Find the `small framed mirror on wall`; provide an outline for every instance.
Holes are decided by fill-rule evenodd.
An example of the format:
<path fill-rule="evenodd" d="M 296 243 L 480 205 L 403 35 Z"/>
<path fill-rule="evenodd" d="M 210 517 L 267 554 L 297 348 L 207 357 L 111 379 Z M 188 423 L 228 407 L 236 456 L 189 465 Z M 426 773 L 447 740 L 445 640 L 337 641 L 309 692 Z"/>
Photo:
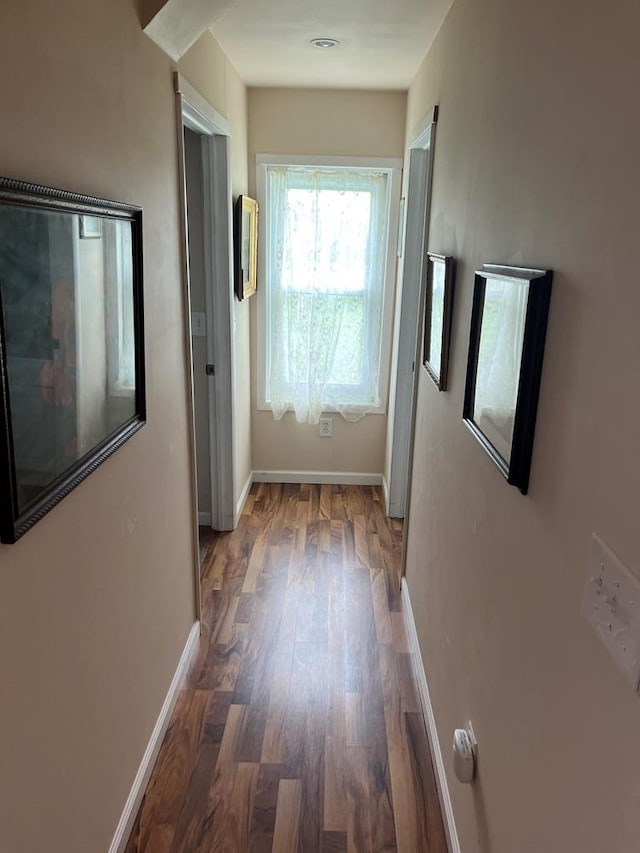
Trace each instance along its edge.
<path fill-rule="evenodd" d="M 0 541 L 14 543 L 146 422 L 142 276 L 142 210 L 137 207 L 0 177 Z"/>
<path fill-rule="evenodd" d="M 423 365 L 440 392 L 446 390 L 449 356 L 454 289 L 454 261 L 453 257 L 432 253 L 427 253 L 427 272 L 425 306 L 423 357 Z"/>

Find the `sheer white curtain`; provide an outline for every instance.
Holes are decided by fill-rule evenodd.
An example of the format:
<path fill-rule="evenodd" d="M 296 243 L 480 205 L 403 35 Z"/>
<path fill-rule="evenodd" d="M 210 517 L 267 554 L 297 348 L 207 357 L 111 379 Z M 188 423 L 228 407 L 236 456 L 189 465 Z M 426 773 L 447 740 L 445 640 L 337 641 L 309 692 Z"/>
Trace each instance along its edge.
<path fill-rule="evenodd" d="M 355 420 L 380 405 L 379 385 L 382 314 L 388 235 L 389 173 L 374 170 L 268 166 L 267 171 L 267 231 L 268 253 L 267 286 L 269 353 L 267 375 L 267 397 L 277 420 L 289 409 L 294 409 L 298 422 L 317 423 L 322 411 L 333 407 L 348 420 Z"/>

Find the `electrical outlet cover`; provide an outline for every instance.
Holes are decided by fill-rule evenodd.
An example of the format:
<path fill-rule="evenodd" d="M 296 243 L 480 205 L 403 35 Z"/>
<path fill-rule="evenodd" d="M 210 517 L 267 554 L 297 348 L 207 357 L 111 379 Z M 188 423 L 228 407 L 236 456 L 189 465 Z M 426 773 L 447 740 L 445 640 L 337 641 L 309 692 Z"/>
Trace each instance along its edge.
<path fill-rule="evenodd" d="M 582 604 L 582 612 L 629 682 L 637 691 L 640 680 L 640 581 L 621 561 L 598 535 L 593 533 L 587 581 Z"/>
<path fill-rule="evenodd" d="M 319 418 L 320 436 L 322 437 L 332 437 L 332 418 Z"/>

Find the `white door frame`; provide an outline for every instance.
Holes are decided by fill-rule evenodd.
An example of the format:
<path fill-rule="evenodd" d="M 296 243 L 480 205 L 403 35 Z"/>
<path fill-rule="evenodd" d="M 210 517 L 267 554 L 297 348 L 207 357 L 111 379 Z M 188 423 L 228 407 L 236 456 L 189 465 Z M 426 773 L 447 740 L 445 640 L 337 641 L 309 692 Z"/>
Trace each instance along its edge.
<path fill-rule="evenodd" d="M 389 516 L 407 519 L 410 494 L 418 368 L 421 362 L 421 332 L 423 320 L 426 266 L 423 262 L 427 247 L 434 145 L 438 109 L 436 105 L 432 111 L 420 124 L 409 145 L 409 166 L 406 213 L 406 222 L 398 344 L 396 387 L 387 511 Z"/>
<path fill-rule="evenodd" d="M 202 151 L 204 252 L 207 363 L 214 366 L 214 374 L 208 377 L 211 501 L 211 526 L 217 530 L 232 530 L 234 525 L 233 481 L 234 462 L 233 417 L 235 392 L 233 363 L 234 343 L 232 194 L 230 176 L 230 130 L 227 120 L 210 105 L 177 71 L 174 78 L 177 107 L 177 130 L 183 263 L 182 268 L 185 327 L 185 345 L 190 377 L 189 405 L 192 495 L 197 611 L 200 618 L 200 574 L 198 544 L 197 478 L 189 262 L 184 129 L 188 128 L 201 136 Z"/>

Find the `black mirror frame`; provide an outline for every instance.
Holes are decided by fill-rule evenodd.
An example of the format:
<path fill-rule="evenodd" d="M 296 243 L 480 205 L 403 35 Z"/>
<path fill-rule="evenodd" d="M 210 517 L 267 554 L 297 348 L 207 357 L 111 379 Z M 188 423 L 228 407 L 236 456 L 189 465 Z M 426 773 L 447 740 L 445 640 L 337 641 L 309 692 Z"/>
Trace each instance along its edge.
<path fill-rule="evenodd" d="M 135 413 L 49 484 L 45 491 L 20 512 L 18 503 L 16 471 L 11 413 L 11 406 L 2 297 L 0 292 L 0 542 L 11 544 L 17 541 L 146 423 L 144 332 L 142 209 L 139 207 L 7 178 L 0 178 L 0 205 L 10 205 L 36 209 L 45 212 L 74 214 L 129 221 L 131 225 L 132 248 L 134 343 L 136 385 L 135 392 Z"/>
<path fill-rule="evenodd" d="M 517 487 L 524 496 L 528 491 L 534 436 L 553 275 L 552 270 L 534 269 L 487 264 L 475 273 L 474 290 L 463 414 L 464 422 L 498 467 L 509 484 Z M 473 418 L 480 339 L 486 282 L 489 278 L 498 278 L 529 285 L 518 387 L 510 458 L 505 460 Z"/>
<path fill-rule="evenodd" d="M 455 281 L 455 263 L 453 257 L 434 253 L 427 253 L 426 261 L 427 265 L 423 345 L 423 366 L 439 391 L 446 391 L 447 385 L 453 305 Z M 432 330 L 431 325 L 433 289 L 433 271 L 436 265 L 442 265 L 444 269 L 444 284 L 443 317 L 440 365 L 435 365 L 429 360 Z"/>

